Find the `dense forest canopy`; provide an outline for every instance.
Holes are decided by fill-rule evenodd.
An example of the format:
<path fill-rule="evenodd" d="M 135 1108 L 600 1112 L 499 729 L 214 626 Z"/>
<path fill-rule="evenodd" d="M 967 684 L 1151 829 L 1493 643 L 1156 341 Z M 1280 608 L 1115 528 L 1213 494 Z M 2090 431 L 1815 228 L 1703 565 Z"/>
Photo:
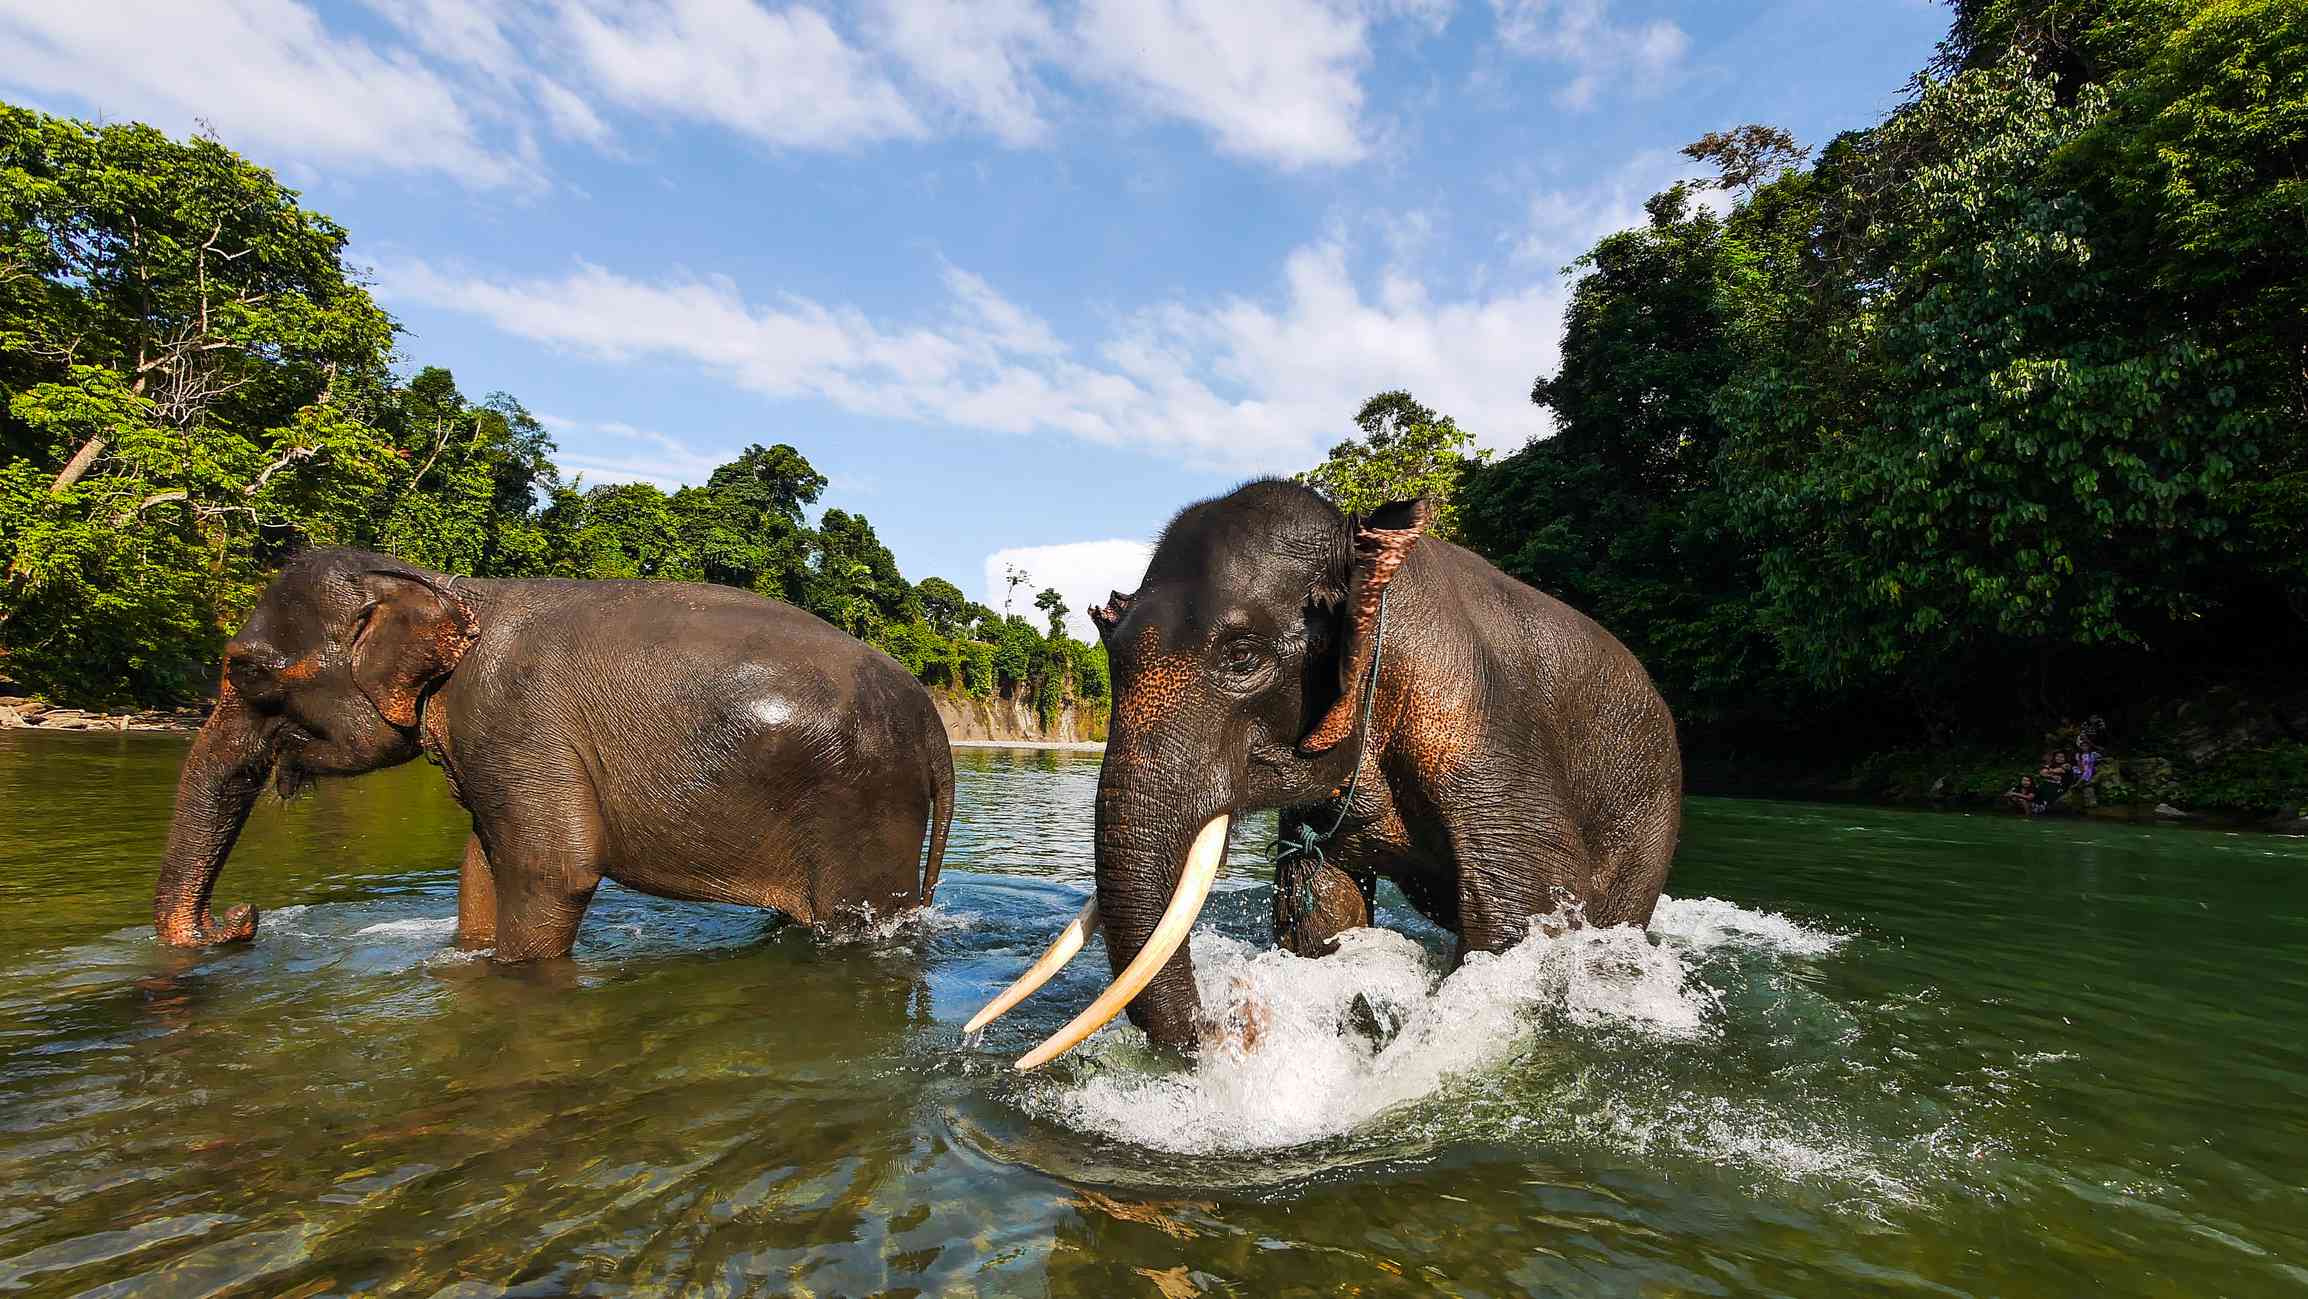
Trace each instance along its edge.
<path fill-rule="evenodd" d="M 2298 696 L 2308 651 L 2308 0 L 1957 0 L 1950 35 L 1898 110 L 1811 153 L 1766 125 L 1713 132 L 1685 152 L 1719 174 L 1650 199 L 1645 225 L 1605 237 L 1577 261 L 1558 367 L 1533 388 L 1555 432 L 1498 461 L 1459 464 L 1455 504 L 1461 538 L 1514 574 L 1598 617 L 1642 657 L 1669 696 L 1697 753 L 1775 755 L 2034 737 L 2064 718 L 2124 714 L 2212 682 Z M 2239 802 L 2271 806 L 2299 794 L 2303 734 Z M 1379 438 L 1337 451 L 1309 482 L 1354 475 L 1385 448 Z M 1356 482 L 1349 505 L 1429 486 L 1431 475 Z M 1441 421 L 1403 393 L 1384 399 Z"/>
<path fill-rule="evenodd" d="M 54 697 L 91 702 L 184 700 L 207 686 L 220 645 L 279 563 L 302 548 L 370 546 L 443 571 L 483 577 L 653 578 L 723 583 L 794 603 L 887 650 L 926 681 L 974 694 L 1029 694 L 1047 720 L 1068 697 L 1104 697 L 1103 650 L 973 603 L 941 578 L 909 583 L 864 516 L 833 507 L 807 522 L 828 482 L 793 445 L 751 445 L 702 484 L 667 492 L 647 483 L 585 485 L 560 478 L 547 430 L 512 396 L 469 399 L 443 367 L 396 373 L 395 326 L 345 262 L 346 233 L 260 169 L 211 139 L 176 140 L 141 124 L 95 126 L 0 104 L 0 674 Z"/>

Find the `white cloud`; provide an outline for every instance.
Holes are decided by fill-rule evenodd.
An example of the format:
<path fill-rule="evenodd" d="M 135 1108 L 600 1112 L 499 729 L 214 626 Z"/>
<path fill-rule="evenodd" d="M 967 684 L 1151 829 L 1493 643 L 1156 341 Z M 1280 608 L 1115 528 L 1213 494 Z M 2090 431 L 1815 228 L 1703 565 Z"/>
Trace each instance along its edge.
<path fill-rule="evenodd" d="M 926 133 L 920 118 L 872 59 L 848 43 L 819 12 L 802 4 L 772 11 L 747 0 L 662 0 L 643 8 L 620 6 L 613 14 L 573 3 L 562 14 L 574 51 L 603 93 L 630 107 L 721 124 L 771 144 L 810 148 L 832 148 Z"/>
<path fill-rule="evenodd" d="M 100 4 L 62 4 L 52 0 L 0 0 L 0 86 L 72 100 L 110 119 L 135 118 L 182 134 L 205 121 L 228 143 L 261 156 L 276 153 L 320 163 L 363 165 L 398 171 L 442 170 L 482 186 L 535 181 L 525 162 L 484 143 L 461 89 L 407 51 L 378 50 L 363 40 L 328 30 L 311 10 L 289 0 L 221 0 L 196 6 L 176 0 L 123 0 Z"/>
<path fill-rule="evenodd" d="M 541 112 L 557 134 L 597 145 L 607 144 L 611 131 L 587 101 L 538 66 L 563 62 L 555 58 L 532 60 L 520 51 L 549 45 L 551 35 L 546 13 L 520 5 L 518 0 L 366 0 L 371 9 L 391 22 L 424 53 L 455 67 L 465 77 L 458 93 L 492 104 L 498 115 L 523 121 L 532 108 Z M 526 91 L 528 105 L 508 91 Z"/>
<path fill-rule="evenodd" d="M 1359 115 L 1364 96 L 1358 76 L 1370 58 L 1364 14 L 1349 5 L 1310 0 L 1247 4 L 1234 0 L 1087 0 L 1078 27 L 1085 72 L 1121 88 L 1149 111 L 1196 122 L 1212 130 L 1222 151 L 1290 166 L 1354 161 L 1366 151 Z"/>
<path fill-rule="evenodd" d="M 564 276 L 522 280 L 452 275 L 421 263 L 381 269 L 383 293 L 480 315 L 508 333 L 610 359 L 685 363 L 764 396 L 819 398 L 850 411 L 963 429 L 1062 435 L 1176 456 L 1196 466 L 1237 472 L 1303 469 L 1348 429 L 1352 409 L 1371 392 L 1405 386 L 1494 446 L 1515 446 L 1547 427 L 1526 398 L 1533 375 L 1553 364 L 1564 292 L 1550 273 L 1509 292 L 1439 301 L 1426 285 L 1399 272 L 1382 272 L 1374 295 L 1357 286 L 1343 236 L 1301 247 L 1286 260 L 1278 299 L 1153 306 L 1128 317 L 1096 348 L 1067 346 L 1044 321 L 970 272 L 947 268 L 947 319 L 935 326 L 876 321 L 854 308 L 790 295 L 755 303 L 728 278 L 677 273 L 648 281 L 582 262 Z"/>
<path fill-rule="evenodd" d="M 1040 102 L 1048 92 L 1038 83 L 1034 65 L 1057 52 L 1059 36 L 1048 13 L 1033 0 L 878 0 L 872 26 L 877 42 L 895 56 L 932 95 L 966 120 L 980 124 L 1003 143 L 1016 146 L 1037 143 L 1046 137 L 1050 129 Z"/>
<path fill-rule="evenodd" d="M 581 476 L 586 486 L 604 483 L 643 482 L 671 491 L 685 485 L 703 484 L 722 461 L 715 456 L 699 453 L 686 443 L 667 434 L 616 421 L 592 421 L 541 412 L 531 412 L 561 443 L 574 434 L 581 435 L 596 448 L 607 438 L 608 449 L 573 450 L 564 444 L 556 452 L 554 461 L 567 477 Z"/>
<path fill-rule="evenodd" d="M 1001 350 L 1032 356 L 1057 356 L 1066 349 L 1044 321 L 1001 296 L 983 277 L 948 265 L 944 270 L 945 282 L 958 307 L 958 316 L 966 328 L 980 329 Z"/>
<path fill-rule="evenodd" d="M 1572 77 L 1554 96 L 1561 106 L 1577 109 L 1592 108 L 1606 84 L 1622 84 L 1636 95 L 1652 95 L 1663 89 L 1679 67 L 1689 47 L 1688 35 L 1671 20 L 1657 19 L 1646 23 L 1613 21 L 1608 12 L 1608 0 L 1493 0 L 1499 38 L 1508 50 L 1520 55 L 1544 58 L 1569 65 Z"/>
<path fill-rule="evenodd" d="M 842 409 L 961 431 L 1063 436 L 1170 457 L 1198 468 L 1239 473 L 1299 471 L 1351 430 L 1350 414 L 1369 393 L 1403 387 L 1474 432 L 1482 446 L 1508 450 L 1550 430 L 1545 413 L 1527 402 L 1532 378 L 1556 368 L 1568 284 L 1554 272 L 1605 234 L 1643 222 L 1642 201 L 1694 168 L 1678 155 L 1660 149 L 1639 154 L 1593 185 L 1534 192 L 1526 222 L 1500 236 L 1511 253 L 1474 288 L 1446 293 L 1401 267 L 1435 231 L 1425 214 L 1371 221 L 1374 248 L 1359 247 L 1342 227 L 1291 252 L 1267 294 L 1151 304 L 1121 316 L 1098 338 L 1067 337 L 981 275 L 947 264 L 937 268 L 946 294 L 917 321 L 893 320 L 795 295 L 750 295 L 729 278 L 676 271 L 645 277 L 580 262 L 564 274 L 524 279 L 456 274 L 418 262 L 382 270 L 381 293 L 475 314 L 513 335 L 607 359 L 690 366 L 763 396 L 821 400 Z M 1704 190 L 1696 200 L 1721 211 L 1725 196 Z"/>
<path fill-rule="evenodd" d="M 1084 612 L 1091 605 L 1104 603 L 1112 591 L 1133 592 L 1141 584 L 1153 546 L 1141 540 L 1114 539 L 999 550 L 984 560 L 981 601 L 999 613 L 1004 605 L 1007 570 L 1014 565 L 1030 574 L 1032 582 L 1018 586 L 1011 597 L 1011 611 L 1039 622 L 1042 616 L 1032 601 L 1041 590 L 1054 587 L 1065 597 L 1068 632 L 1075 638 L 1094 641 L 1097 633 Z"/>
<path fill-rule="evenodd" d="M 707 123 L 782 149 L 851 149 L 882 141 L 979 132 L 1016 148 L 1048 142 L 1062 113 L 1111 126 L 1115 97 L 1144 117 L 1182 121 L 1208 129 L 1219 151 L 1288 168 L 1352 162 L 1370 153 L 1379 134 L 1363 112 L 1374 24 L 1398 18 L 1413 39 L 1441 31 L 1452 0 L 1079 0 L 862 0 L 862 13 L 838 19 L 802 0 L 361 0 L 394 34 L 375 42 L 347 30 L 338 12 L 313 0 L 126 0 L 78 7 L 49 0 L 0 0 L 0 87 L 106 115 L 151 121 L 179 133 L 208 121 L 227 142 L 272 161 L 398 172 L 438 171 L 477 186 L 541 185 L 543 135 L 614 150 L 609 111 Z"/>
<path fill-rule="evenodd" d="M 1353 409 L 1373 391 L 1406 387 L 1427 404 L 1456 418 L 1486 446 L 1513 447 L 1548 429 L 1541 413 L 1527 401 L 1532 378 L 1556 356 L 1565 291 L 1552 275 L 1497 294 L 1438 301 L 1424 284 L 1397 272 L 1382 272 L 1375 301 L 1358 291 L 1348 265 L 1349 247 L 1336 239 L 1294 251 L 1286 266 L 1287 294 L 1279 307 L 1238 301 L 1206 314 L 1194 327 L 1213 339 L 1214 370 L 1260 396 L 1254 404 L 1277 447 L 1303 447 L 1292 460 L 1261 467 L 1302 469 L 1344 431 Z"/>

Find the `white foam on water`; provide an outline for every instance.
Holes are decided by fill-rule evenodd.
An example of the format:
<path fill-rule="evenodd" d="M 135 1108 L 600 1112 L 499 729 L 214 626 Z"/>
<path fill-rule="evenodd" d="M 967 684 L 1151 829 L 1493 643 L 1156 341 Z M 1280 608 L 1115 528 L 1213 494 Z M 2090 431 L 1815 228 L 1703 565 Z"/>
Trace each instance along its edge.
<path fill-rule="evenodd" d="M 373 936 L 403 938 L 429 938 L 454 934 L 457 924 L 457 917 L 453 915 L 444 917 L 425 917 L 388 921 L 371 924 L 354 931 L 354 936 Z"/>
<path fill-rule="evenodd" d="M 1881 1168 L 1882 1152 L 1858 1137 L 1831 1107 L 1792 1113 L 1786 1108 L 1722 1096 L 1683 1096 L 1661 1105 L 1655 1097 L 1578 1096 L 1571 1126 L 1585 1136 L 1611 1148 L 1651 1156 L 1694 1157 L 1708 1163 L 1764 1171 L 1782 1179 L 1834 1178 L 1890 1199 L 1909 1199 L 1910 1187 Z"/>
<path fill-rule="evenodd" d="M 1849 942 L 1850 935 L 1805 926 L 1778 913 L 1744 908 L 1728 901 L 1712 897 L 1684 899 L 1662 896 L 1655 910 L 1649 931 L 1668 941 L 1702 949 L 1736 945 L 1773 950 L 1790 955 L 1811 956 L 1827 955 Z"/>
<path fill-rule="evenodd" d="M 1632 927 L 1571 929 L 1551 936 L 1541 928 L 1505 954 L 1474 954 L 1445 978 L 1437 957 L 1408 937 L 1381 928 L 1349 931 L 1332 956 L 1312 961 L 1209 933 L 1196 933 L 1193 949 L 1204 1010 L 1236 1024 L 1256 1022 L 1258 1039 L 1248 1049 L 1212 1048 L 1184 1071 L 1154 1071 L 1136 1029 L 1110 1027 L 1083 1048 L 1091 1067 L 1029 1086 L 1023 1103 L 1070 1126 L 1170 1153 L 1201 1154 L 1286 1148 L 1348 1133 L 1443 1089 L 1454 1079 L 1512 1060 L 1548 1035 L 1570 1030 L 1607 1032 L 1663 1042 L 1704 1041 L 1723 1011 L 1718 992 L 1696 977 L 1691 959 L 1725 944 L 1805 957 L 1833 950 L 1847 939 L 1715 899 L 1662 900 L 1652 936 Z"/>
<path fill-rule="evenodd" d="M 842 916 L 821 931 L 821 940 L 831 946 L 881 943 L 906 938 L 971 930 L 978 926 L 983 918 L 975 912 L 947 910 L 934 904 L 897 911 L 886 917 L 878 917 L 870 905 L 861 905 L 855 913 Z"/>
<path fill-rule="evenodd" d="M 315 935 L 303 927 L 302 918 L 313 908 L 305 904 L 294 904 L 286 906 L 262 910 L 259 923 L 259 938 L 272 937 L 310 937 Z"/>

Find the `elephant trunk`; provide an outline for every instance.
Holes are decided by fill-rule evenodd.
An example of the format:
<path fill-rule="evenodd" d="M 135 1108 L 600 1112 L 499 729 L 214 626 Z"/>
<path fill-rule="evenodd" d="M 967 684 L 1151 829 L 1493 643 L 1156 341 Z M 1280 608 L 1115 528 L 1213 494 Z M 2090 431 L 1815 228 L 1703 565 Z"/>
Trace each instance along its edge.
<path fill-rule="evenodd" d="M 1127 1007 L 1129 1018 L 1161 1046 L 1192 1051 L 1202 1036 L 1202 1009 L 1186 934 L 1224 858 L 1231 800 L 1139 769 L 1145 747 L 1125 740 L 1110 744 L 1096 807 L 1095 832 L 1097 899 L 1110 967 L 1118 981 L 1144 958 L 1159 961 Z"/>
<path fill-rule="evenodd" d="M 1231 815 L 1222 801 L 1203 816 L 1191 812 L 1197 801 L 1189 796 L 1151 799 L 1130 795 L 1112 780 L 1117 753 L 1130 753 L 1137 746 L 1110 744 L 1096 812 L 1097 892 L 1032 967 L 970 1020 L 965 1031 L 976 1032 L 1040 988 L 1079 953 L 1092 933 L 1105 933 L 1112 978 L 1107 988 L 1074 1019 L 1016 1062 L 1017 1070 L 1032 1070 L 1069 1051 L 1123 1011 L 1158 1043 L 1186 1051 L 1197 1046 L 1202 1036 L 1200 1007 L 1188 944 L 1191 930 L 1224 862 Z"/>
<path fill-rule="evenodd" d="M 268 729 L 259 725 L 227 684 L 215 711 L 202 727 L 181 771 L 172 823 L 155 891 L 154 920 L 159 940 L 171 946 L 188 947 L 247 940 L 257 932 L 258 912 L 245 904 L 232 908 L 220 919 L 212 914 L 209 903 L 216 881 L 272 766 Z"/>

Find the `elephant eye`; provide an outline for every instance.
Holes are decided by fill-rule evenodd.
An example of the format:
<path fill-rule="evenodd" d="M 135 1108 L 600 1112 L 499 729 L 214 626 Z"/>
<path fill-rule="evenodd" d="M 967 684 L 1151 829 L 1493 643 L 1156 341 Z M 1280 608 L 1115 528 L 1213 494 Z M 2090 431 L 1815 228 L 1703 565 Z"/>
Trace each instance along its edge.
<path fill-rule="evenodd" d="M 1260 665 L 1262 657 L 1255 642 L 1248 637 L 1234 639 L 1221 647 L 1219 654 L 1219 664 L 1228 671 L 1239 674 L 1248 673 Z"/>
<path fill-rule="evenodd" d="M 227 654 L 226 675 L 235 691 L 244 699 L 252 703 L 262 704 L 274 701 L 280 692 L 279 674 L 283 666 L 276 657 L 259 653 L 236 652 Z"/>

